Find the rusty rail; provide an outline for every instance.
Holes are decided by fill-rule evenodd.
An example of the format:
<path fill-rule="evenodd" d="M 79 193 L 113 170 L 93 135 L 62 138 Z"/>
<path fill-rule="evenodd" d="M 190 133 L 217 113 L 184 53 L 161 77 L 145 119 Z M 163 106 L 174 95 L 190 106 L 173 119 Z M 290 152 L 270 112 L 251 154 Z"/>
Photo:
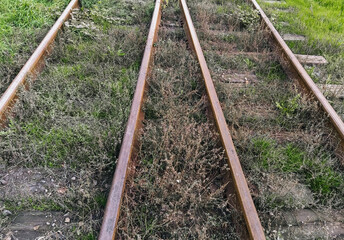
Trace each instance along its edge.
<path fill-rule="evenodd" d="M 69 4 L 45 37 L 29 59 L 25 64 L 21 70 L 2 96 L 0 100 L 0 125 L 3 125 L 6 120 L 6 114 L 15 101 L 19 87 L 25 84 L 27 77 L 31 74 L 34 78 L 42 70 L 44 57 L 46 56 L 48 51 L 55 39 L 64 22 L 69 18 L 71 13 L 73 9 L 79 7 L 79 0 L 72 0 Z"/>
<path fill-rule="evenodd" d="M 154 49 L 154 44 L 157 40 L 158 32 L 161 16 L 161 10 L 162 0 L 156 0 L 155 9 L 153 15 L 143 59 L 142 61 L 135 93 L 128 121 L 117 164 L 108 198 L 100 233 L 99 240 L 105 240 L 114 239 L 116 233 L 118 220 L 120 212 L 121 203 L 123 196 L 128 168 L 132 155 L 138 132 L 142 119 L 142 114 L 141 110 L 142 106 L 145 89 L 146 81 L 150 71 L 150 67 L 153 57 Z"/>
<path fill-rule="evenodd" d="M 220 135 L 223 146 L 225 150 L 229 166 L 230 166 L 232 176 L 236 189 L 237 194 L 246 222 L 248 231 L 250 235 L 251 239 L 260 240 L 266 239 L 265 238 L 264 232 L 255 207 L 247 183 L 238 157 L 224 116 L 212 79 L 203 54 L 189 11 L 185 0 L 179 0 L 182 11 L 185 24 L 190 43 L 197 56 L 201 69 L 205 84 L 206 89 L 213 113 Z"/>
<path fill-rule="evenodd" d="M 256 0 L 250 0 L 254 6 L 259 12 L 263 21 L 269 30 L 272 34 L 276 42 L 277 46 L 279 46 L 286 57 L 289 63 L 294 69 L 302 81 L 310 92 L 315 97 L 329 117 L 337 131 L 342 141 L 344 141 L 344 123 L 336 112 L 319 89 L 303 67 L 275 28 L 267 16 L 259 5 Z"/>

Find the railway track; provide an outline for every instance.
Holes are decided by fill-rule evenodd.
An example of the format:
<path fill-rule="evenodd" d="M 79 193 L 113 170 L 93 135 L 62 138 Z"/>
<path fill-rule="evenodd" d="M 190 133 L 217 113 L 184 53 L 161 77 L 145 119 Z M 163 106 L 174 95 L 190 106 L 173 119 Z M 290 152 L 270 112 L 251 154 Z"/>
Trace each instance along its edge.
<path fill-rule="evenodd" d="M 252 176 L 260 176 L 248 165 L 250 156 L 244 151 L 249 150 L 258 155 L 258 161 L 265 154 L 244 144 L 241 127 L 248 129 L 251 125 L 230 115 L 234 113 L 227 102 L 236 91 L 245 100 L 247 92 L 260 87 L 256 76 L 248 73 L 224 72 L 223 66 L 212 59 L 218 55 L 222 57 L 240 55 L 247 56 L 243 59 L 249 69 L 256 57 L 264 61 L 277 58 L 287 70 L 291 79 L 297 79 L 304 85 L 328 116 L 336 130 L 338 139 L 342 140 L 344 136 L 344 126 L 342 121 L 316 86 L 255 1 L 251 2 L 260 14 L 251 11 L 253 20 L 248 25 L 259 22 L 256 18 L 260 16 L 265 27 L 256 37 L 260 40 L 267 36 L 272 36 L 272 47 L 266 47 L 266 41 L 251 52 L 228 52 L 228 41 L 222 45 L 218 38 L 232 39 L 232 35 L 226 35 L 226 30 L 222 22 L 226 15 L 219 19 L 213 19 L 214 13 L 208 10 L 205 4 L 192 2 L 193 18 L 197 19 L 195 28 L 185 0 L 179 0 L 182 22 L 176 15 L 178 11 L 175 4 L 171 3 L 165 8 L 162 1 L 156 0 L 155 6 L 127 125 L 124 135 L 103 219 L 99 239 L 132 238 L 136 235 L 147 237 L 152 236 L 161 238 L 186 237 L 257 239 L 266 239 L 265 234 L 272 238 L 289 232 L 273 233 L 267 228 L 270 223 L 259 205 L 259 217 L 251 195 L 271 176 L 266 177 L 264 181 L 254 180 Z M 28 64 L 34 63 L 31 67 L 25 66 L 13 84 L 1 99 L 1 118 L 5 121 L 5 114 L 15 99 L 18 90 L 41 57 L 32 57 Z M 304 133 L 313 131 L 314 126 L 326 133 L 317 139 L 322 144 L 332 138 L 332 132 L 326 130 L 326 123 L 323 119 L 320 124 L 306 125 Z M 286 119 L 294 119 L 295 109 L 283 111 L 287 107 L 286 103 L 278 102 L 277 109 L 282 109 Z M 324 151 L 334 151 L 342 145 L 332 139 Z M 51 36 L 40 50 L 38 56 L 43 56 L 52 40 Z M 228 128 L 228 122 L 240 149 L 238 155 Z M 71 9 L 77 5 L 77 1 L 72 1 L 61 20 L 65 20 Z M 245 172 L 251 173 L 248 183 L 238 156 L 243 156 Z M 259 145 L 262 141 L 254 134 L 244 136 L 254 138 L 253 144 Z M 315 118 L 326 119 L 319 112 L 307 109 L 309 114 L 316 113 Z M 203 220 L 207 218 L 216 219 L 222 226 Z M 253 126 L 249 131 L 259 132 L 263 130 Z M 234 104 L 240 104 L 240 98 L 235 95 Z M 295 138 L 292 131 L 280 131 Z M 200 42 L 195 32 L 200 27 Z M 340 229 L 330 236 L 343 234 Z M 203 42 L 205 47 L 206 59 L 201 47 Z M 180 199 L 184 200 L 180 204 L 172 205 L 175 199 L 179 204 Z M 211 29 L 206 24 L 217 26 L 217 29 Z M 281 146 L 290 140 L 281 139 Z M 296 149 L 292 143 L 285 148 Z M 177 66 L 180 72 L 171 74 Z M 198 229 L 198 224 L 204 224 L 204 229 Z M 210 60 L 210 71 L 207 65 L 206 58 Z M 302 98 L 297 93 L 295 102 Z M 256 196 L 255 203 L 263 200 Z M 187 38 L 182 37 L 184 27 Z M 273 111 L 268 105 L 268 115 Z M 245 102 L 252 103 L 252 99 L 248 98 Z M 334 160 L 338 156 L 330 153 Z M 216 3 L 212 3 L 210 7 L 216 7 Z M 212 44 L 218 40 L 219 46 Z M 228 230 L 220 230 L 224 225 Z M 268 160 L 275 157 L 267 155 Z M 163 216 L 151 216 L 152 213 Z M 57 30 L 49 35 L 56 35 Z M 309 138 L 316 137 L 310 133 Z M 193 163 L 188 165 L 186 159 Z M 116 235 L 117 228 L 121 234 Z M 172 204 L 164 204 L 170 200 Z"/>
<path fill-rule="evenodd" d="M 215 120 L 220 133 L 221 139 L 227 154 L 225 158 L 229 159 L 229 164 L 234 184 L 246 222 L 247 229 L 251 239 L 264 239 L 265 237 L 249 191 L 230 135 L 227 127 L 225 118 L 222 112 L 220 104 L 200 45 L 187 7 L 185 1 L 180 1 L 181 8 L 183 13 L 184 26 L 191 47 L 195 52 L 200 65 L 208 96 Z M 114 238 L 117 227 L 121 202 L 123 197 L 128 166 L 130 163 L 132 151 L 134 149 L 135 135 L 139 130 L 135 128 L 141 126 L 140 109 L 142 109 L 142 102 L 145 84 L 142 82 L 137 90 L 138 101 L 134 101 L 133 108 L 136 114 L 131 116 L 127 128 L 130 138 L 126 135 L 119 160 L 119 166 L 124 166 L 116 169 L 112 188 L 110 194 L 102 228 L 100 239 L 107 239 Z M 258 5 L 254 0 L 253 5 L 259 10 L 264 22 L 272 33 L 276 40 L 275 44 L 282 49 L 281 55 L 286 55 L 299 74 L 299 78 L 310 88 L 318 100 L 324 98 L 319 90 L 314 91 L 315 87 L 314 83 L 309 81 L 310 78 L 296 58 L 291 52 Z M 158 1 L 152 23 L 149 38 L 152 41 L 147 44 L 146 51 L 147 55 L 144 58 L 139 81 L 145 81 L 149 73 L 148 68 L 151 64 L 153 52 L 154 39 L 157 42 L 157 33 L 160 20 L 160 4 Z M 342 122 L 338 116 L 328 104 L 320 102 L 324 109 L 329 115 L 340 135 L 342 131 L 341 128 Z M 142 155 L 136 152 L 134 156 Z M 128 138 L 131 143 L 126 142 Z M 131 120 L 136 118 L 136 122 Z M 338 122 L 338 126 L 334 123 Z"/>
<path fill-rule="evenodd" d="M 117 227 L 121 203 L 123 196 L 127 173 L 135 143 L 135 138 L 138 133 L 141 119 L 140 112 L 142 108 L 145 86 L 152 60 L 154 43 L 157 41 L 157 35 L 161 12 L 161 1 L 157 1 L 155 10 L 152 21 L 151 27 L 139 76 L 138 83 L 132 107 L 131 113 L 124 138 L 111 190 L 108 199 L 108 203 L 105 212 L 103 225 L 99 239 L 111 239 L 115 237 L 115 230 Z M 208 69 L 187 7 L 185 1 L 180 1 L 181 6 L 185 23 L 191 46 L 195 51 L 199 62 L 211 105 L 225 150 L 235 184 L 248 226 L 248 230 L 252 238 L 259 239 L 264 239 L 264 234 L 256 211 L 237 155 L 222 112 L 210 74 Z"/>

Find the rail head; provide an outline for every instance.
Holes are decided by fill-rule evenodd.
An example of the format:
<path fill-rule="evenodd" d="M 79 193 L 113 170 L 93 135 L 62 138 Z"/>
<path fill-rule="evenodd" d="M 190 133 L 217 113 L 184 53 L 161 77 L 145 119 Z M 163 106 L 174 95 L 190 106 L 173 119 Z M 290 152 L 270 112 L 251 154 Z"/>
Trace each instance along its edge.
<path fill-rule="evenodd" d="M 0 99 L 0 126 L 3 126 L 6 120 L 6 115 L 16 98 L 18 90 L 21 86 L 25 84 L 26 80 L 30 74 L 34 74 L 40 70 L 40 64 L 49 48 L 54 41 L 57 35 L 58 31 L 62 28 L 63 24 L 70 16 L 72 10 L 76 8 L 80 5 L 78 0 L 71 0 L 69 4 L 55 23 L 51 28 L 47 34 L 34 52 L 14 79 Z"/>
<path fill-rule="evenodd" d="M 183 16 L 185 22 L 185 26 L 191 46 L 195 52 L 199 62 L 204 80 L 206 89 L 214 116 L 227 157 L 228 162 L 231 170 L 233 181 L 235 185 L 239 201 L 240 202 L 245 219 L 248 231 L 250 235 L 251 239 L 260 240 L 265 239 L 265 235 L 254 204 L 237 154 L 223 113 L 210 73 L 205 60 L 202 49 L 199 42 L 191 17 L 185 0 L 179 0 Z"/>
<path fill-rule="evenodd" d="M 157 40 L 158 32 L 161 16 L 161 12 L 162 0 L 156 0 L 155 7 L 144 53 L 139 74 L 136 88 L 130 113 L 121 148 L 112 183 L 107 202 L 99 237 L 98 240 L 107 240 L 114 239 L 116 234 L 122 200 L 126 182 L 127 172 L 134 148 L 134 145 L 137 140 L 137 136 L 141 120 L 142 122 L 141 114 L 141 110 L 143 102 L 146 80 L 149 74 L 150 66 L 153 59 L 154 48 L 154 44 Z"/>
<path fill-rule="evenodd" d="M 328 115 L 339 135 L 343 145 L 344 141 L 344 123 L 340 117 L 314 82 L 302 65 L 280 35 L 256 0 L 250 0 L 254 7 L 258 10 L 261 17 L 267 27 L 272 34 L 277 44 L 281 49 L 284 54 L 291 65 L 297 73 L 300 78 L 310 92 L 316 99 L 320 104 L 323 109 Z"/>

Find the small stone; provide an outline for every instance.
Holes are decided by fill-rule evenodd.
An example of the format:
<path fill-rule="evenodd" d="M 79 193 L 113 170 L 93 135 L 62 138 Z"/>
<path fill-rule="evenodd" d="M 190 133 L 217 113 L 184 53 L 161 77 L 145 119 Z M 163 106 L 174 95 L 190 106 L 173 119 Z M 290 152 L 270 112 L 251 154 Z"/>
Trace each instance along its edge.
<path fill-rule="evenodd" d="M 36 232 L 38 230 L 40 226 L 38 225 L 36 226 L 33 227 L 33 228 Z"/>
<path fill-rule="evenodd" d="M 168 207 L 168 205 L 164 204 L 163 204 L 161 208 L 163 212 L 164 211 L 167 211 Z"/>
<path fill-rule="evenodd" d="M 70 223 L 71 219 L 70 221 L 70 218 L 66 217 L 64 221 L 66 223 Z"/>
<path fill-rule="evenodd" d="M 0 181 L 1 185 L 7 185 L 7 181 L 3 179 L 1 180 Z"/>
<path fill-rule="evenodd" d="M 74 181 L 76 180 L 76 177 L 72 177 L 71 180 Z"/>
<path fill-rule="evenodd" d="M 13 215 L 12 214 L 12 212 L 8 210 L 3 210 L 2 214 L 5 216 Z"/>
<path fill-rule="evenodd" d="M 47 224 L 49 227 L 50 223 L 51 222 L 46 222 L 46 226 Z"/>
<path fill-rule="evenodd" d="M 67 189 L 63 187 L 61 189 L 60 187 L 57 191 L 58 193 L 63 195 L 64 194 L 66 193 Z"/>
<path fill-rule="evenodd" d="M 93 180 L 93 185 L 96 186 L 97 185 L 97 181 L 95 180 Z"/>

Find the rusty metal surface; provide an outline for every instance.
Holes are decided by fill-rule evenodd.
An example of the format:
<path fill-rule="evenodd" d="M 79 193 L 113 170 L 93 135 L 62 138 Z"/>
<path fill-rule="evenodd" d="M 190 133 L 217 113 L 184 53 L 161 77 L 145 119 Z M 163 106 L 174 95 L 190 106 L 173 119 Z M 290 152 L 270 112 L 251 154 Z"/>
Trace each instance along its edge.
<path fill-rule="evenodd" d="M 185 26 L 189 36 L 189 40 L 196 53 L 201 69 L 212 110 L 221 138 L 226 154 L 231 171 L 232 176 L 236 189 L 237 195 L 241 205 L 251 239 L 265 239 L 265 235 L 250 193 L 242 168 L 233 143 L 218 97 L 208 68 L 195 30 L 192 21 L 187 5 L 185 0 L 179 0 L 182 10 L 185 23 Z"/>
<path fill-rule="evenodd" d="M 38 72 L 42 70 L 42 62 L 44 59 L 44 57 L 54 41 L 56 37 L 58 32 L 62 27 L 64 22 L 69 18 L 71 13 L 73 9 L 79 6 L 79 0 L 72 0 L 69 4 L 45 37 L 29 59 L 15 78 L 2 96 L 0 100 L 0 123 L 2 126 L 6 118 L 6 113 L 12 105 L 16 97 L 19 87 L 23 85 L 29 75 L 35 77 Z"/>
<path fill-rule="evenodd" d="M 139 126 L 142 120 L 141 115 L 141 110 L 147 77 L 149 73 L 154 50 L 154 44 L 157 40 L 158 31 L 161 17 L 161 8 L 162 2 L 161 0 L 157 0 L 155 6 L 146 46 L 139 74 L 138 80 L 127 126 L 125 132 L 117 164 L 107 202 L 100 234 L 98 240 L 107 240 L 115 238 L 116 231 L 124 189 L 125 189 L 125 185 L 128 167 L 133 153 L 134 145 L 137 137 Z"/>
<path fill-rule="evenodd" d="M 282 50 L 290 64 L 295 70 L 305 85 L 308 89 L 315 97 L 319 102 L 324 110 L 328 115 L 330 119 L 335 127 L 343 142 L 344 140 L 344 124 L 342 120 L 330 104 L 314 82 L 300 63 L 296 56 L 293 53 L 282 38 L 271 22 L 257 2 L 256 0 L 250 0 L 254 6 L 259 12 L 264 22 L 271 32 L 275 40 L 278 45 Z"/>

